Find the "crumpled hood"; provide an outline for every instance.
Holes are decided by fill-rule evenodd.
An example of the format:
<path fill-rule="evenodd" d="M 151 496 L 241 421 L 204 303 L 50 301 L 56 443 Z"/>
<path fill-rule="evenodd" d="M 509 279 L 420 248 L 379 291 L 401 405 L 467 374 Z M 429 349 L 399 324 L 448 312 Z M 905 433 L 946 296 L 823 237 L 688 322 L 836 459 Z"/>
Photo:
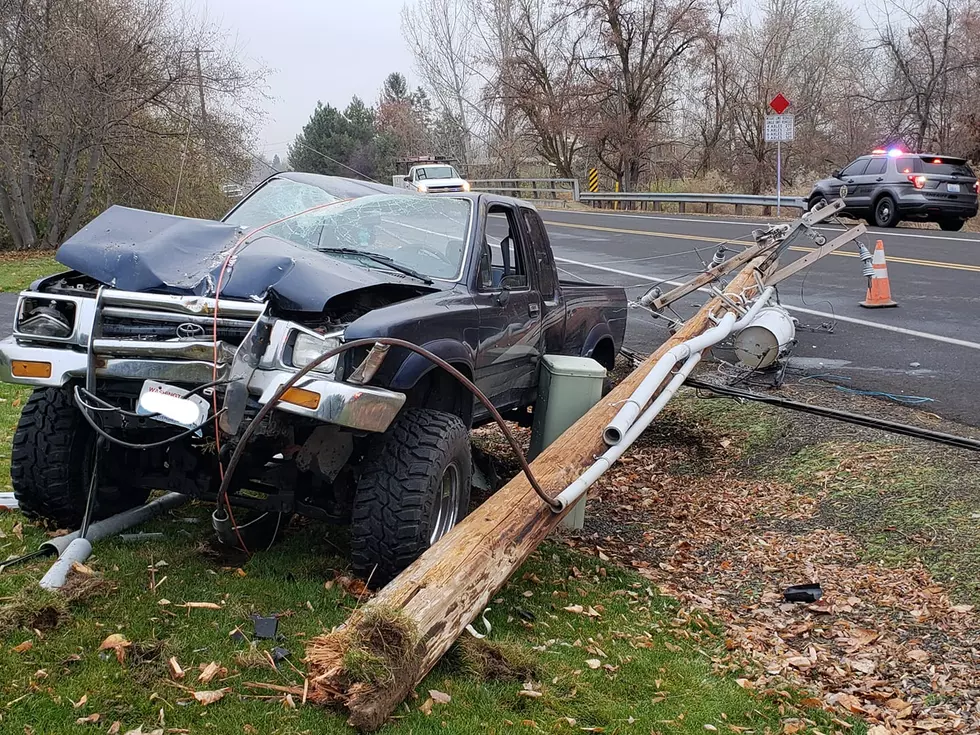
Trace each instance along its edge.
<path fill-rule="evenodd" d="M 89 276 L 108 286 L 128 291 L 213 296 L 221 267 L 229 251 L 243 235 L 238 226 L 214 221 L 181 217 L 118 206 L 112 206 L 67 240 L 58 251 L 57 260 L 67 267 Z M 383 284 L 392 284 L 424 290 L 438 290 L 415 279 L 377 269 L 358 267 L 344 260 L 306 249 L 280 238 L 261 234 L 242 246 L 227 269 L 222 284 L 221 298 L 263 300 L 270 294 L 275 296 L 281 309 L 322 312 L 328 300 L 340 294 Z"/>

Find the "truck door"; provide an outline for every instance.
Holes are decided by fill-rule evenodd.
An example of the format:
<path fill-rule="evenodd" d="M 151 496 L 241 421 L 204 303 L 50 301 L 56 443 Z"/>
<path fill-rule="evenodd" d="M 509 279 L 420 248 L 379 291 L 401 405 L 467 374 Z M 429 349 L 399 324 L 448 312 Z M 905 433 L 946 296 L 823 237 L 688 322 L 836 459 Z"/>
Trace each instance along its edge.
<path fill-rule="evenodd" d="M 507 204 L 491 204 L 488 208 L 482 236 L 478 238 L 480 263 L 473 291 L 479 317 L 480 338 L 476 358 L 476 383 L 498 408 L 508 408 L 524 404 L 534 389 L 541 344 L 541 305 L 533 276 L 527 239 L 520 225 L 516 208 Z"/>
<path fill-rule="evenodd" d="M 538 283 L 538 288 L 542 309 L 543 354 L 564 354 L 565 338 L 566 311 L 559 286 L 556 267 L 546 229 L 538 213 L 532 209 L 522 208 L 521 213 L 525 224 Z"/>

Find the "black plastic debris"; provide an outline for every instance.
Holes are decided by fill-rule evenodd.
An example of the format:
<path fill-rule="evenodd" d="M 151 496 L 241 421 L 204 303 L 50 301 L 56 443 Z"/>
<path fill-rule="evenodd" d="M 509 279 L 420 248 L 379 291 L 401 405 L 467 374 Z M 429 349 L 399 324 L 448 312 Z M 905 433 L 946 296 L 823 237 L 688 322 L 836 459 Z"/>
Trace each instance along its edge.
<path fill-rule="evenodd" d="M 253 621 L 255 638 L 260 639 L 276 639 L 278 628 L 278 619 L 275 615 L 267 617 L 253 614 L 250 619 Z"/>
<path fill-rule="evenodd" d="M 287 649 L 277 646 L 272 649 L 271 654 L 274 663 L 277 664 L 283 660 L 290 658 L 291 654 Z"/>
<path fill-rule="evenodd" d="M 525 621 L 532 622 L 536 621 L 536 616 L 532 612 L 525 609 L 519 607 L 515 607 L 514 612 Z"/>
<path fill-rule="evenodd" d="M 234 642 L 238 643 L 245 642 L 247 639 L 245 635 L 238 626 L 229 633 L 229 636 Z"/>
<path fill-rule="evenodd" d="M 788 587 L 784 590 L 784 599 L 789 602 L 800 602 L 811 603 L 819 600 L 822 596 L 822 590 L 819 583 L 807 584 L 795 585 Z"/>

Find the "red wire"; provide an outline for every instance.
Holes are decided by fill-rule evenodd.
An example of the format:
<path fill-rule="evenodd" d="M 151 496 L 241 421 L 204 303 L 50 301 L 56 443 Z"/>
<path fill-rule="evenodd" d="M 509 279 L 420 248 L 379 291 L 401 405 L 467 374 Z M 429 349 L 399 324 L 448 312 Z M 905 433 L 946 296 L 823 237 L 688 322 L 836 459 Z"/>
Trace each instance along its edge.
<path fill-rule="evenodd" d="M 232 259 L 242 245 L 257 233 L 288 220 L 297 217 L 346 201 L 350 201 L 350 197 L 312 207 L 297 213 L 274 220 L 248 232 L 239 239 L 232 247 L 222 264 L 215 287 L 213 325 L 213 381 L 217 382 L 218 344 L 218 322 L 219 300 L 225 274 Z M 224 466 L 220 456 L 221 448 L 217 401 L 217 391 L 212 391 L 212 407 L 215 414 L 214 422 L 215 430 L 215 447 L 218 458 L 219 474 L 220 481 L 224 481 Z M 227 491 L 223 498 L 237 538 L 246 554 L 251 555 L 240 533 L 238 525 L 235 519 Z"/>

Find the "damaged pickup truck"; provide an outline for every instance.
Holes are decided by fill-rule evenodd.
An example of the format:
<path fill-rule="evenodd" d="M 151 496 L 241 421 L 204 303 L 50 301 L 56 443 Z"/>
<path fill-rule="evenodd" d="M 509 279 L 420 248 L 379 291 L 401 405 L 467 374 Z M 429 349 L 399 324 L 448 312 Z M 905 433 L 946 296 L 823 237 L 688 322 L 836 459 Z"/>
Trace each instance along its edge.
<path fill-rule="evenodd" d="M 524 420 L 535 403 L 539 359 L 544 353 L 589 356 L 611 369 L 624 337 L 628 301 L 622 288 L 560 282 L 544 224 L 535 209 L 524 202 L 475 192 L 425 196 L 365 181 L 283 172 L 263 182 L 217 223 L 112 206 L 63 244 L 56 258 L 69 270 L 39 280 L 20 296 L 12 336 L 0 343 L 0 380 L 35 386 L 14 435 L 11 466 L 13 488 L 24 512 L 67 528 L 81 524 L 91 489 L 93 520 L 142 504 L 153 490 L 173 491 L 217 503 L 213 521 L 220 538 L 243 545 L 256 528 L 276 529 L 293 513 L 350 525 L 354 571 L 379 583 L 390 579 L 451 528 L 467 511 L 473 473 L 468 429 L 490 419 L 486 408 L 449 373 L 407 349 L 352 349 L 322 363 L 286 392 L 253 431 L 224 498 L 218 496 L 222 473 L 250 423 L 286 382 L 327 351 L 358 339 L 400 338 L 433 352 L 470 378 L 504 416 Z"/>

